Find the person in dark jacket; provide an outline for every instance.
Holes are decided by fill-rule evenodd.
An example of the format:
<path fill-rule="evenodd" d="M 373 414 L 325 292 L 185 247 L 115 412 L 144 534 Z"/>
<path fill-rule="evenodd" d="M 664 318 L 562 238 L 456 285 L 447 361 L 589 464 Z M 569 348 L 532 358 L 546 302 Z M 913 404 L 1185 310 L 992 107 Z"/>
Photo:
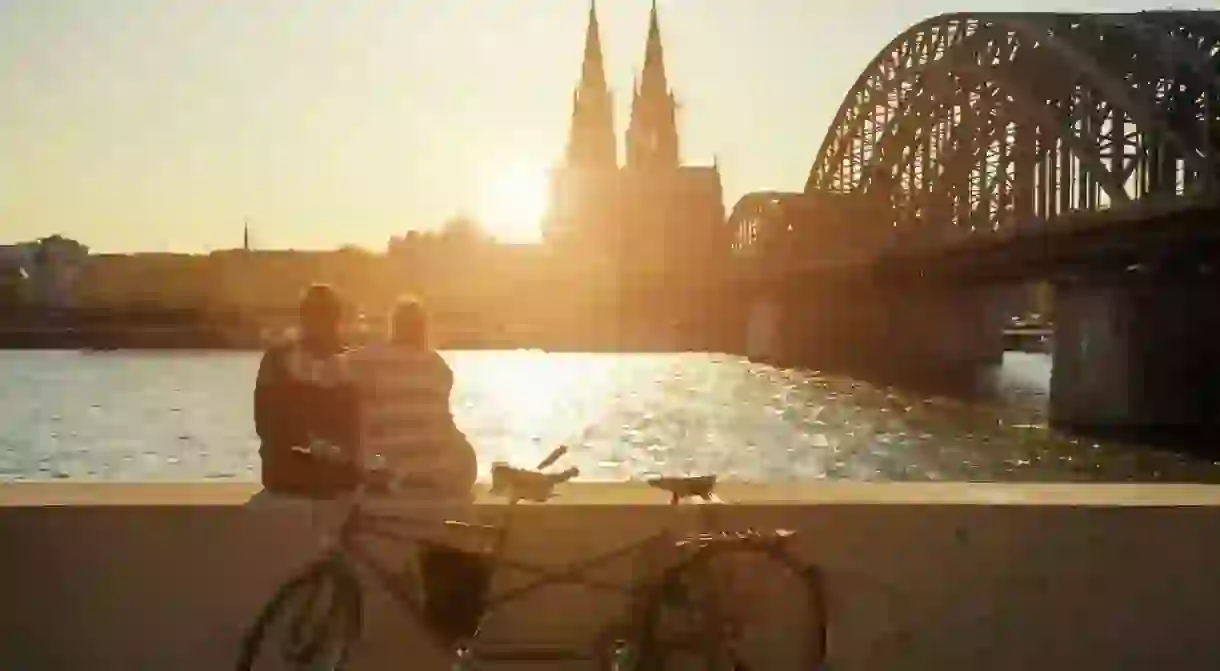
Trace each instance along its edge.
<path fill-rule="evenodd" d="M 343 311 L 341 296 L 329 285 L 315 284 L 305 291 L 299 307 L 299 332 L 294 339 L 270 347 L 262 356 L 254 392 L 254 416 L 256 431 L 261 441 L 262 483 L 268 492 L 315 498 L 330 498 L 357 487 L 360 474 L 358 396 L 347 380 L 340 355 L 344 350 L 340 330 Z"/>

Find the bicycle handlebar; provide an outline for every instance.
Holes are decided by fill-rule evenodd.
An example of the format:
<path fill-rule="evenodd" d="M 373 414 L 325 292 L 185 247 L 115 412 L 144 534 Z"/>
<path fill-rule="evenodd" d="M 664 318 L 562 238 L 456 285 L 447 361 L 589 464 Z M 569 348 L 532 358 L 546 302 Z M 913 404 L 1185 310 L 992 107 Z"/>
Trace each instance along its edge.
<path fill-rule="evenodd" d="M 544 458 L 537 468 L 532 470 L 514 467 L 505 462 L 494 462 L 491 469 L 492 483 L 490 494 L 501 495 L 512 500 L 547 501 L 553 494 L 554 488 L 579 476 L 579 469 L 574 467 L 555 473 L 545 473 L 541 471 L 552 465 L 568 452 L 567 446 L 559 446 Z M 426 476 L 399 473 L 384 467 L 363 468 L 360 479 L 359 493 L 375 492 L 382 493 L 398 489 L 418 489 L 425 490 L 436 487 L 436 483 Z"/>
<path fill-rule="evenodd" d="M 502 495 L 511 500 L 524 500 L 543 502 L 550 498 L 556 485 L 572 480 L 579 475 L 579 469 L 574 467 L 557 473 L 542 473 L 541 469 L 531 470 L 515 468 L 504 462 L 498 462 L 491 465 L 492 483 L 490 493 L 494 495 Z M 544 467 L 553 463 L 566 452 L 566 447 L 561 447 L 550 454 L 542 463 Z"/>
<path fill-rule="evenodd" d="M 574 467 L 571 467 L 559 473 L 548 475 L 553 484 L 559 484 L 567 482 L 578 476 L 580 472 L 578 468 Z"/>

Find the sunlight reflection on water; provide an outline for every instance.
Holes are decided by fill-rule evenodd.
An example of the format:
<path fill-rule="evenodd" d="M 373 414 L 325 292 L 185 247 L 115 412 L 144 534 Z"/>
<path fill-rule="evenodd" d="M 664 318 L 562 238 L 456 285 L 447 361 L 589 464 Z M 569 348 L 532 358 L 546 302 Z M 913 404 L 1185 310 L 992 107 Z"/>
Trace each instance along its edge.
<path fill-rule="evenodd" d="M 445 353 L 456 373 L 454 404 L 457 421 L 476 446 L 484 472 L 497 458 L 531 466 L 559 442 L 573 447 L 566 463 L 581 467 L 583 479 L 616 480 L 647 475 L 716 472 L 735 479 L 774 481 L 814 478 L 882 480 L 1128 481 L 1133 480 L 1220 481 L 1220 466 L 1159 451 L 1059 437 L 1045 429 L 1046 357 L 1010 354 L 998 382 L 1009 402 L 1001 406 L 922 397 L 843 379 L 752 364 L 737 357 L 697 354 L 556 354 L 533 351 Z M 251 424 L 251 389 L 258 358 L 252 353 L 148 353 L 0 352 L 0 479 L 58 479 L 154 480 L 257 479 L 257 444 Z"/>

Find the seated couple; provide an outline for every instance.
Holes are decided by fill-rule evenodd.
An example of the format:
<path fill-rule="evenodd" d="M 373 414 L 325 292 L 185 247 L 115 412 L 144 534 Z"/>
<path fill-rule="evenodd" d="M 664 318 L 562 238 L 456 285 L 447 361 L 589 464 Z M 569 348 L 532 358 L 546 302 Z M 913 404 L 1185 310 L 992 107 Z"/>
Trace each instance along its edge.
<path fill-rule="evenodd" d="M 420 302 L 401 300 L 392 312 L 389 341 L 347 350 L 341 340 L 342 302 L 336 291 L 327 285 L 310 286 L 300 304 L 299 337 L 267 350 L 259 367 L 254 396 L 255 429 L 261 440 L 262 483 L 267 493 L 328 500 L 359 486 L 366 456 L 381 455 L 392 469 L 428 485 L 421 495 L 444 500 L 470 499 L 477 468 L 475 453 L 455 424 L 448 404 L 454 375 L 442 357 L 427 345 L 427 316 Z M 481 556 L 440 545 L 424 544 L 418 560 L 424 587 L 424 614 L 434 629 L 457 639 L 471 636 L 479 624 L 491 578 L 491 565 Z"/>
<path fill-rule="evenodd" d="M 478 470 L 474 450 L 455 424 L 449 405 L 454 375 L 442 357 L 428 346 L 428 318 L 421 303 L 403 299 L 392 309 L 389 340 L 347 350 L 340 336 L 344 305 L 336 290 L 326 285 L 313 285 L 305 293 L 300 304 L 298 337 L 270 348 L 262 358 L 255 387 L 254 412 L 256 431 L 261 440 L 262 482 L 267 492 L 319 499 L 332 498 L 357 487 L 364 467 L 374 455 L 379 455 L 393 471 L 407 475 L 431 496 L 451 499 L 469 497 Z"/>

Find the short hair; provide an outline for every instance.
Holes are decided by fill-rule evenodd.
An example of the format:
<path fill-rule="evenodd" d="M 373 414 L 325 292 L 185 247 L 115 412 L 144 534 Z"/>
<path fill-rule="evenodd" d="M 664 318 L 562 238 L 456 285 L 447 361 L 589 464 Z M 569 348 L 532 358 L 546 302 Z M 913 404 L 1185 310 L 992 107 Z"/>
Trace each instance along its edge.
<path fill-rule="evenodd" d="M 341 320 L 343 308 L 343 301 L 339 291 L 329 284 L 321 283 L 313 283 L 303 293 L 299 305 L 299 315 L 302 320 L 336 323 Z"/>
<path fill-rule="evenodd" d="M 398 344 L 421 348 L 426 347 L 428 341 L 429 319 L 427 312 L 422 302 L 417 298 L 410 296 L 398 298 L 391 313 L 391 340 Z"/>

